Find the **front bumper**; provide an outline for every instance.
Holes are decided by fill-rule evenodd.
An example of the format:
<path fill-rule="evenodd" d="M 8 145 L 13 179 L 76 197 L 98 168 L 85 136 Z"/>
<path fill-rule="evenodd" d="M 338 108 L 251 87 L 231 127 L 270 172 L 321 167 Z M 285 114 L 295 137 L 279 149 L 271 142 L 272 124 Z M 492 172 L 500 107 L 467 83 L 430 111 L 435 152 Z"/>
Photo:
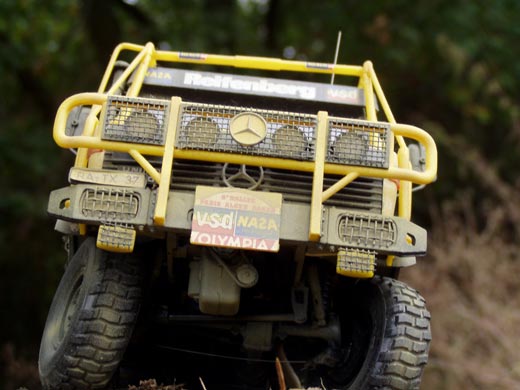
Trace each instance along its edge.
<path fill-rule="evenodd" d="M 338 207 L 323 206 L 320 242 L 309 242 L 309 223 L 311 211 L 310 205 L 283 200 L 281 212 L 280 240 L 281 244 L 309 244 L 317 250 L 334 252 L 341 248 L 367 250 L 382 254 L 401 256 L 420 256 L 426 254 L 426 230 L 413 223 L 400 217 L 385 217 L 376 214 L 356 212 Z M 48 207 L 48 213 L 57 219 L 90 225 L 120 225 L 132 228 L 139 232 L 144 230 L 169 231 L 185 234 L 190 234 L 195 197 L 194 192 L 169 191 L 164 225 L 160 226 L 154 223 L 153 217 L 157 196 L 157 191 L 144 188 L 134 188 L 118 187 L 90 184 L 76 184 L 53 191 L 50 196 Z"/>

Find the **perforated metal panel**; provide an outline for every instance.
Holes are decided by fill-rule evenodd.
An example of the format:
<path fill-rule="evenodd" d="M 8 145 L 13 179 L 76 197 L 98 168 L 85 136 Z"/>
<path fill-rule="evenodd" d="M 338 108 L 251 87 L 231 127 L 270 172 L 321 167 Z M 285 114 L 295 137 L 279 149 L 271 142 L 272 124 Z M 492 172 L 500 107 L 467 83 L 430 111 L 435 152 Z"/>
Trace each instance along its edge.
<path fill-rule="evenodd" d="M 165 133 L 169 108 L 169 102 L 165 100 L 160 100 L 137 98 L 128 98 L 120 96 L 110 96 L 107 101 L 103 126 L 102 139 L 116 141 L 146 144 L 160 145 L 164 144 Z"/>
<path fill-rule="evenodd" d="M 349 165 L 383 168 L 388 168 L 389 143 L 390 129 L 389 125 L 380 123 L 359 121 L 337 118 L 331 118 L 329 121 L 329 134 L 328 151 L 326 159 L 327 162 Z"/>
<path fill-rule="evenodd" d="M 251 155 L 289 158 L 299 160 L 313 160 L 316 122 L 316 116 L 278 111 L 251 109 L 238 107 L 202 104 L 189 103 L 183 105 L 181 112 L 181 120 L 176 143 L 176 147 L 180 149 L 213 151 L 220 152 L 228 152 Z M 234 139 L 230 130 L 230 124 L 233 118 L 242 113 L 250 113 L 262 117 L 265 122 L 266 128 L 265 139 L 263 134 L 258 134 L 259 142 L 249 146 L 241 144 Z M 251 129 L 245 128 L 238 131 L 251 131 L 254 135 L 256 131 L 253 125 Z"/>

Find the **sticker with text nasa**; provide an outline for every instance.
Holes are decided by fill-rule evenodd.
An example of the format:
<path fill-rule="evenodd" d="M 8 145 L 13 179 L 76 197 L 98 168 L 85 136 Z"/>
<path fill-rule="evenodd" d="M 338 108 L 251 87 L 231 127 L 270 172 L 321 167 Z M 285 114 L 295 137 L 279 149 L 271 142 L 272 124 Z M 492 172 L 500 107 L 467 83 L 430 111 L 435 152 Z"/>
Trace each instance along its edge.
<path fill-rule="evenodd" d="M 195 200 L 190 241 L 193 244 L 208 246 L 276 252 L 279 250 L 279 243 L 281 216 L 282 194 L 262 192 L 236 188 L 225 188 L 197 186 Z"/>

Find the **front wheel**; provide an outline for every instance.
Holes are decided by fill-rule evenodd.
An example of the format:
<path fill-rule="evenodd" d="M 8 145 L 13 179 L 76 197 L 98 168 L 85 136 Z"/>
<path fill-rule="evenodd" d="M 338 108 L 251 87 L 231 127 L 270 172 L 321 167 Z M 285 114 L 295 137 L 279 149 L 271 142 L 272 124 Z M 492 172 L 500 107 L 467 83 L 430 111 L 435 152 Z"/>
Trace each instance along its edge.
<path fill-rule="evenodd" d="M 139 309 L 142 292 L 142 263 L 136 256 L 110 253 L 97 249 L 94 239 L 89 238 L 83 242 L 68 264 L 50 307 L 41 342 L 39 358 L 39 371 L 43 389 L 59 389 L 80 390 L 105 388 L 119 364 L 130 339 Z"/>
<path fill-rule="evenodd" d="M 400 281 L 384 277 L 376 277 L 370 281 L 358 281 L 353 283 L 343 280 L 336 289 L 332 303 L 334 316 L 340 329 L 340 337 L 328 343 L 307 341 L 307 349 L 300 344 L 296 349 L 301 356 L 291 355 L 291 346 L 287 344 L 287 355 L 291 361 L 302 357 L 301 352 L 306 354 L 307 363 L 303 366 L 295 367 L 302 385 L 331 389 L 381 389 L 396 390 L 419 389 L 422 373 L 428 359 L 429 344 L 431 339 L 430 315 L 426 308 L 424 299 L 416 291 Z"/>

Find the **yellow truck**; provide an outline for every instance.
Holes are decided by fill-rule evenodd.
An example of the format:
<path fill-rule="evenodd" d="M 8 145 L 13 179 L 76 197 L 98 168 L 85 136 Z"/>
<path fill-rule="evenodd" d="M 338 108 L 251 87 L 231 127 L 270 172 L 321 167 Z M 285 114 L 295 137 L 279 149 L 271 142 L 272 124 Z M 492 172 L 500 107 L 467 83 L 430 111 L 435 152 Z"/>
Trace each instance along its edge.
<path fill-rule="evenodd" d="M 97 92 L 75 94 L 64 101 L 58 109 L 53 130 L 55 143 L 76 153 L 68 186 L 51 192 L 47 212 L 56 219 L 56 230 L 63 234 L 68 255 L 67 265 L 51 306 L 41 342 L 39 361 L 40 378 L 45 389 L 100 389 L 114 386 L 128 347 L 145 341 L 174 351 L 168 368 L 171 376 L 188 383 L 192 359 L 206 354 L 215 362 L 226 360 L 232 373 L 206 374 L 208 389 L 235 388 L 418 389 L 431 341 L 430 315 L 417 291 L 397 279 L 401 268 L 411 266 L 426 252 L 426 230 L 411 222 L 412 192 L 436 179 L 437 153 L 434 141 L 423 129 L 396 122 L 370 61 L 358 66 L 297 61 L 261 57 L 217 55 L 157 50 L 151 42 L 143 46 L 123 42 L 115 49 Z M 140 341 L 131 342 L 138 328 Z M 327 82 L 333 74 L 337 83 Z M 251 368 L 255 375 L 243 375 Z"/>

